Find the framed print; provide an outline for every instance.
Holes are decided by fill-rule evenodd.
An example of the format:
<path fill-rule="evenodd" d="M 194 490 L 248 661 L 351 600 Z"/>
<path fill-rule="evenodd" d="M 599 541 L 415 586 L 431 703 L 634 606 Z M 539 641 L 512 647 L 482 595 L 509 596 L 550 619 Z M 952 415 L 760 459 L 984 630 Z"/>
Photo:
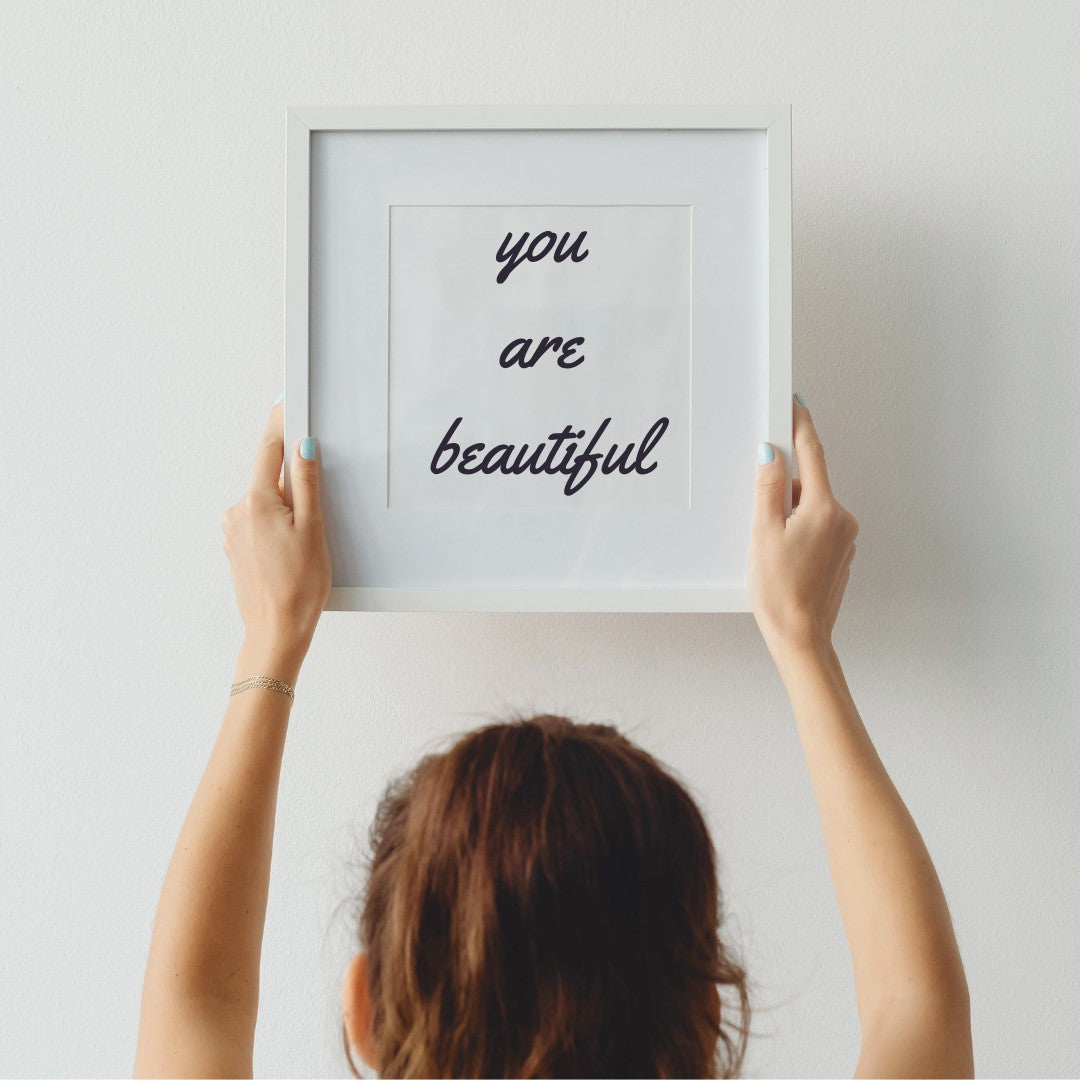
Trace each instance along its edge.
<path fill-rule="evenodd" d="M 791 176 L 789 107 L 411 107 L 295 108 L 288 112 L 285 422 L 286 446 L 310 432 L 320 443 L 326 525 L 334 576 L 330 609 L 466 611 L 747 611 L 746 570 L 758 441 L 769 439 L 791 465 Z"/>

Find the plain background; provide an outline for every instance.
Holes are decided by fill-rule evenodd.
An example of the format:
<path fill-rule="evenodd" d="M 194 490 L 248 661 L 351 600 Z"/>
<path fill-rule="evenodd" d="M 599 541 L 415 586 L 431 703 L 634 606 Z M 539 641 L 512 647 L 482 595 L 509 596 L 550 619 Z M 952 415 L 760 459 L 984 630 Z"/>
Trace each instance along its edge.
<path fill-rule="evenodd" d="M 1080 225 L 1080 5 L 1073 3 L 484 2 L 76 4 L 35 1 L 0 6 L 0 287 L 4 493 L 0 646 L 0 898 L 0 1072 L 31 1075 L 123 1075 L 132 1064 L 141 979 L 157 896 L 169 854 L 222 714 L 241 631 L 220 539 L 220 513 L 242 493 L 260 427 L 281 386 L 285 111 L 288 104 L 445 103 L 793 103 L 795 377 L 823 433 L 836 493 L 861 519 L 860 546 L 836 639 L 857 703 L 929 846 L 948 894 L 971 985 L 977 1070 L 988 1075 L 1077 1075 L 1078 869 L 1077 389 Z M 810 791 L 783 691 L 751 616 L 377 616 L 329 613 L 299 682 L 280 797 L 255 1068 L 263 1075 L 341 1075 L 336 984 L 348 955 L 350 866 L 384 781 L 448 735 L 513 705 L 615 721 L 678 770 L 705 804 L 722 860 L 731 931 L 755 979 L 756 1022 L 745 1073 L 826 1076 L 850 1071 L 859 1045 L 851 976 Z"/>

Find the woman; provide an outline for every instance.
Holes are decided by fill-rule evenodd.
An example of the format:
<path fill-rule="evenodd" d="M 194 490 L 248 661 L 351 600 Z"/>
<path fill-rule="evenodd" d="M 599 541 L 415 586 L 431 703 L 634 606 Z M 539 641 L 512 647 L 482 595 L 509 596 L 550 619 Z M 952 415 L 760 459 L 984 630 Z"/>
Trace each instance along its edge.
<path fill-rule="evenodd" d="M 346 1044 L 382 1075 L 693 1076 L 734 1074 L 742 1059 L 748 1020 L 744 974 L 722 943 L 714 854 L 701 814 L 684 789 L 659 763 L 611 728 L 540 716 L 488 726 L 424 761 L 385 796 L 372 831 L 372 866 L 361 919 L 360 945 L 342 988 Z M 792 514 L 783 513 L 784 466 L 769 443 L 760 444 L 748 577 L 753 612 L 790 698 L 820 812 L 832 877 L 853 963 L 862 1041 L 855 1074 L 862 1076 L 973 1076 L 967 985 L 943 892 L 920 835 L 873 748 L 850 695 L 831 638 L 855 551 L 857 523 L 832 494 L 821 444 L 801 396 L 795 395 L 794 443 L 801 479 L 793 481 Z M 145 979 L 135 1071 L 139 1075 L 250 1075 L 277 787 L 293 687 L 331 586 L 330 564 L 322 526 L 317 445 L 306 436 L 292 452 L 293 508 L 284 505 L 280 477 L 283 462 L 282 409 L 275 405 L 260 444 L 249 490 L 223 517 L 225 545 L 246 630 L 221 731 L 176 846 L 159 903 Z"/>

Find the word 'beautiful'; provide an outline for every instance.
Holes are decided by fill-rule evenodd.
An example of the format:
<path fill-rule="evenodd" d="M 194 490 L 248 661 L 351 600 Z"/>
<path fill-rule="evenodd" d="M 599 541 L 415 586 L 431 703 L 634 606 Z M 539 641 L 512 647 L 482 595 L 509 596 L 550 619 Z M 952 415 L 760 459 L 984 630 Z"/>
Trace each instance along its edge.
<path fill-rule="evenodd" d="M 431 460 L 430 471 L 437 476 L 457 464 L 458 473 L 466 474 L 483 473 L 567 475 L 564 494 L 570 496 L 580 490 L 599 469 L 604 475 L 617 471 L 624 475 L 649 473 L 657 468 L 656 460 L 646 466 L 646 460 L 667 429 L 670 418 L 662 416 L 651 426 L 634 454 L 635 444 L 631 441 L 621 452 L 617 443 L 612 443 L 605 456 L 594 449 L 611 421 L 610 417 L 604 419 L 583 451 L 578 452 L 578 441 L 585 438 L 585 430 L 574 432 L 568 423 L 561 432 L 549 434 L 550 449 L 543 440 L 531 449 L 527 442 L 518 447 L 512 444 L 500 443 L 488 449 L 485 443 L 473 443 L 464 448 L 451 440 L 463 418 L 458 416 L 451 424 Z M 555 462 L 561 450 L 562 458 Z"/>

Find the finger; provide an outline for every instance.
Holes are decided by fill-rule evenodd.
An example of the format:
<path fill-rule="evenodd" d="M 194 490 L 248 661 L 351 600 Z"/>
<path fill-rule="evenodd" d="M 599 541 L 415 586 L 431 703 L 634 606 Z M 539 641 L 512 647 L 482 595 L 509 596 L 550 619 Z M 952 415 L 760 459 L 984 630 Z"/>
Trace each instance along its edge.
<path fill-rule="evenodd" d="M 320 481 L 320 463 L 316 440 L 310 436 L 306 436 L 296 444 L 293 452 L 291 470 L 293 497 L 293 508 L 295 520 L 301 525 L 321 520 Z"/>
<path fill-rule="evenodd" d="M 278 490 L 278 480 L 283 464 L 283 425 L 284 405 L 279 403 L 272 408 L 261 437 L 257 451 L 250 485 L 251 489 Z"/>
<path fill-rule="evenodd" d="M 808 408 L 796 399 L 793 405 L 793 437 L 796 462 L 801 481 L 800 490 L 801 501 L 817 500 L 831 496 L 831 489 L 827 472 L 824 450 Z"/>
<path fill-rule="evenodd" d="M 755 490 L 754 528 L 766 527 L 775 523 L 783 524 L 785 518 L 784 503 L 785 479 L 785 468 L 782 458 L 775 453 L 775 449 L 771 443 L 763 442 L 759 445 Z"/>
<path fill-rule="evenodd" d="M 792 484 L 792 509 L 794 510 L 798 507 L 801 496 L 801 479 L 797 477 L 793 477 L 791 482 Z"/>

